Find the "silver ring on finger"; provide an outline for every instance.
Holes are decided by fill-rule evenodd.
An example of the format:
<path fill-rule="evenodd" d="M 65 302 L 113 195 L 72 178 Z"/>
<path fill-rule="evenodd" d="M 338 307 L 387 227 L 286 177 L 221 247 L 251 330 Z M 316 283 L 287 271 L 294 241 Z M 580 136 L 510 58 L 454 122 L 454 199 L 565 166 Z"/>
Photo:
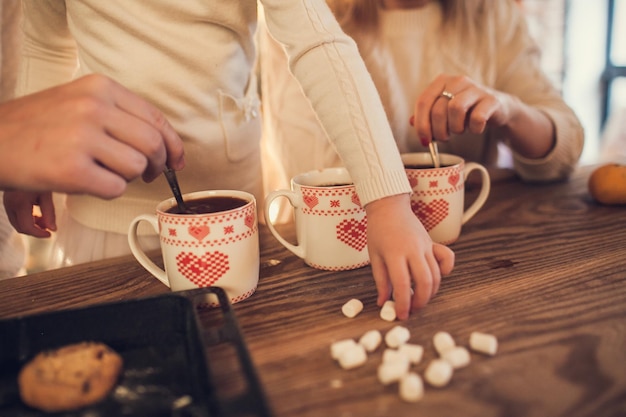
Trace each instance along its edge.
<path fill-rule="evenodd" d="M 450 92 L 446 90 L 444 90 L 441 94 L 440 96 L 448 99 L 449 100 L 453 99 L 456 96 Z"/>

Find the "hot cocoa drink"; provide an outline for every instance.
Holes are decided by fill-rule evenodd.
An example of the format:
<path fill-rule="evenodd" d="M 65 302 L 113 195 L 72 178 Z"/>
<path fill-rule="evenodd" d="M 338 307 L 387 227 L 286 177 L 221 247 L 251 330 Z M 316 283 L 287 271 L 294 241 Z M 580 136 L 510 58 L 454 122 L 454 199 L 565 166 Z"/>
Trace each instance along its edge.
<path fill-rule="evenodd" d="M 405 169 L 432 169 L 435 167 L 431 164 L 406 164 L 404 165 Z M 443 168 L 451 166 L 452 165 L 449 165 L 441 164 L 440 167 Z"/>
<path fill-rule="evenodd" d="M 246 205 L 248 201 L 240 198 L 225 196 L 211 196 L 202 198 L 185 201 L 188 210 L 187 213 L 181 213 L 178 206 L 174 206 L 167 210 L 167 213 L 176 214 L 201 214 L 222 212 L 238 208 Z"/>
<path fill-rule="evenodd" d="M 323 184 L 319 184 L 318 187 L 338 187 L 351 186 L 354 184 L 350 183 L 325 183 Z"/>

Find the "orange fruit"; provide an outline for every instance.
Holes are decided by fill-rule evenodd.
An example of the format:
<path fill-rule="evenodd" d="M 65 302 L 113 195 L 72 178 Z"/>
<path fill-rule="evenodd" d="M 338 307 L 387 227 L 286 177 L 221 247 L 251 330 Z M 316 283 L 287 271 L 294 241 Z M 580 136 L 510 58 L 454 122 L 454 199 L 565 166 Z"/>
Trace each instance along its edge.
<path fill-rule="evenodd" d="M 597 202 L 608 205 L 626 205 L 626 165 L 613 163 L 603 165 L 595 169 L 591 174 L 588 180 L 588 188 L 591 195 Z"/>

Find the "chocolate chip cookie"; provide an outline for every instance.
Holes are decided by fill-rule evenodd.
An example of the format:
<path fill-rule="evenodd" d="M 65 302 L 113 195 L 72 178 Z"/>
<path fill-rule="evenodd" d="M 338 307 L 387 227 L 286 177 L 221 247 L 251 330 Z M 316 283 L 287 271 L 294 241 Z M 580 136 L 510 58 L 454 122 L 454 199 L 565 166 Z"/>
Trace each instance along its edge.
<path fill-rule="evenodd" d="M 42 352 L 36 356 L 22 368 L 18 376 L 20 395 L 23 402 L 31 407 L 48 412 L 71 411 L 95 403 L 105 398 L 116 384 L 122 370 L 123 364 L 122 358 L 110 348 L 104 344 L 96 342 L 81 342 L 56 349 Z"/>

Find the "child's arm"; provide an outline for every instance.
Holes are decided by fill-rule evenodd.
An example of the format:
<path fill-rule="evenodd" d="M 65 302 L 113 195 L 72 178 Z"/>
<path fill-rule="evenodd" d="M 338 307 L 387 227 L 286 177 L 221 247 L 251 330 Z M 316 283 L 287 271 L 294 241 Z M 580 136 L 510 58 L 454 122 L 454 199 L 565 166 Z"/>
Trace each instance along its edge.
<path fill-rule="evenodd" d="M 368 242 L 373 271 L 379 293 L 379 301 L 387 299 L 394 287 L 398 317 L 407 319 L 411 304 L 410 288 L 412 282 L 417 289 L 413 299 L 415 308 L 425 305 L 436 290 L 441 276 L 435 253 L 439 254 L 422 225 L 411 210 L 409 200 L 410 186 L 388 121 L 377 90 L 353 40 L 344 33 L 324 1 L 278 0 L 262 0 L 268 29 L 271 35 L 282 44 L 287 54 L 290 68 L 354 181 L 360 201 L 366 208 L 368 219 Z M 442 249 L 442 266 L 451 270 L 452 253 Z"/>

